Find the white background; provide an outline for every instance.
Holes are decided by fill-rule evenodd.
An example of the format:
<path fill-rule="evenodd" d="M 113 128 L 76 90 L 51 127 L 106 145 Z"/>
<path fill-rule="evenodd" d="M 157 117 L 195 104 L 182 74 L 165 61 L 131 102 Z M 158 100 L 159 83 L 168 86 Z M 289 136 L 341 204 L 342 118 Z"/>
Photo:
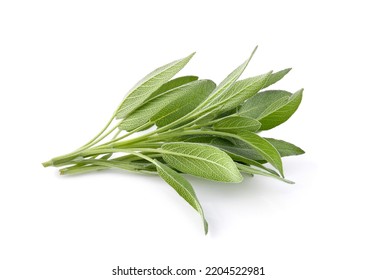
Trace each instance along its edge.
<path fill-rule="evenodd" d="M 204 270 L 206 266 L 263 266 L 267 275 L 259 279 L 375 279 L 376 246 L 375 241 L 376 186 L 374 177 L 375 137 L 371 134 L 375 129 L 375 54 L 374 29 L 376 23 L 372 1 L 192 1 L 0 1 L 0 92 L 1 96 L 0 227 L 0 279 L 115 279 L 110 270 L 117 266 L 195 268 Z M 209 236 L 204 236 L 199 216 L 159 178 L 116 171 L 61 178 L 53 168 L 44 169 L 40 163 L 54 156 L 71 151 L 84 143 L 103 126 L 130 87 L 154 68 L 197 50 L 196 56 L 180 74 L 195 74 L 218 82 L 243 61 L 258 43 L 259 48 L 244 77 L 289 67 L 294 69 L 277 87 L 293 91 L 305 87 L 303 102 L 296 114 L 286 123 L 266 134 L 293 142 L 307 151 L 304 156 L 285 159 L 285 173 L 297 183 L 292 186 L 267 178 L 246 178 L 242 184 L 219 184 L 190 177 L 207 215 L 210 227 Z M 184 279 L 184 277 L 160 277 L 164 279 Z M 206 279 L 210 276 L 197 276 L 191 279 Z"/>

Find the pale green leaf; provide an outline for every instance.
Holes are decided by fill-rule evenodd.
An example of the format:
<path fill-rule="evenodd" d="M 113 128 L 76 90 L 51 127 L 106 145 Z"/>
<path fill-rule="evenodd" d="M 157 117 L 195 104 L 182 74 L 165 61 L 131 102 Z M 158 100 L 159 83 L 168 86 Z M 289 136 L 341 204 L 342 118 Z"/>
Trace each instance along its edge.
<path fill-rule="evenodd" d="M 183 89 L 184 93 L 179 95 L 179 97 L 173 100 L 164 107 L 159 110 L 151 119 L 152 122 L 156 122 L 157 126 L 161 127 L 171 123 L 183 117 L 189 113 L 208 97 L 215 87 L 215 83 L 210 80 L 201 80 L 190 83 L 187 87 Z"/>
<path fill-rule="evenodd" d="M 171 80 L 167 82 L 164 84 L 150 95 L 145 101 L 145 102 L 160 95 L 161 94 L 163 94 L 174 88 L 176 88 L 185 84 L 198 80 L 198 77 L 196 76 L 183 76 Z"/>
<path fill-rule="evenodd" d="M 242 177 L 231 157 L 219 149 L 206 144 L 186 143 L 167 143 L 162 146 L 163 159 L 172 167 L 182 172 L 211 180 L 226 182 L 238 182 L 242 181 Z"/>
<path fill-rule="evenodd" d="M 218 85 L 209 98 L 210 103 L 209 101 L 207 105 L 211 105 L 214 103 L 218 103 L 222 96 L 227 92 L 240 76 L 242 74 L 249 63 L 254 54 L 257 49 L 257 46 L 253 51 L 249 58 L 232 72 Z"/>
<path fill-rule="evenodd" d="M 131 113 L 141 105 L 150 95 L 173 77 L 177 73 L 187 64 L 194 54 L 194 53 L 182 59 L 174 61 L 159 68 L 158 68 L 150 73 L 137 83 L 130 91 L 122 102 L 118 109 L 116 113 L 116 118 L 120 119 L 125 117 Z"/>
<path fill-rule="evenodd" d="M 299 90 L 299 91 L 293 94 L 286 102 L 283 106 L 276 106 L 270 109 L 266 108 L 266 113 L 264 113 L 258 118 L 261 124 L 260 130 L 267 130 L 275 127 L 283 123 L 289 119 L 295 112 L 301 103 L 303 90 Z"/>
<path fill-rule="evenodd" d="M 184 199 L 201 215 L 203 221 L 205 233 L 206 235 L 208 231 L 208 224 L 205 218 L 203 210 L 198 200 L 194 190 L 190 183 L 182 176 L 178 173 L 166 165 L 160 162 L 155 160 L 155 164 L 157 168 L 158 173 L 163 180 L 165 181 Z"/>
<path fill-rule="evenodd" d="M 220 119 L 214 123 L 213 127 L 215 130 L 229 132 L 236 132 L 241 130 L 252 131 L 250 132 L 255 132 L 259 129 L 261 125 L 260 122 L 255 119 L 247 117 L 242 116 L 230 115 L 230 116 Z"/>
<path fill-rule="evenodd" d="M 272 104 L 278 100 L 285 97 L 290 97 L 291 93 L 286 91 L 278 90 L 272 90 L 270 91 L 266 91 L 260 92 L 255 95 L 246 101 L 243 105 L 239 110 L 239 115 L 251 117 L 257 119 L 258 119 L 261 114 Z"/>
<path fill-rule="evenodd" d="M 152 120 L 151 125 L 157 120 L 162 119 L 165 115 L 167 119 L 169 113 L 171 114 L 180 108 L 177 106 L 182 103 L 180 100 L 190 100 L 191 99 L 194 104 L 198 103 L 205 99 L 210 92 L 215 86 L 213 82 L 208 80 L 201 80 L 197 81 L 194 81 L 172 89 L 152 99 L 148 102 L 138 108 L 131 114 L 127 118 L 123 120 L 119 127 L 121 129 L 129 131 L 133 130 L 147 123 Z M 181 114 L 178 111 L 174 116 Z"/>
<path fill-rule="evenodd" d="M 207 143 L 224 151 L 230 155 L 234 160 L 238 160 L 248 164 L 252 164 L 261 168 L 258 163 L 270 162 L 283 176 L 282 160 L 276 148 L 266 140 L 254 133 L 245 131 L 240 131 L 232 134 L 228 133 L 216 132 L 215 135 L 219 135 L 222 139 L 214 136 L 210 136 L 210 131 L 203 131 L 201 135 L 191 136 L 186 138 L 185 141 L 203 143 Z M 276 174 L 271 169 L 267 169 L 267 171 Z M 231 155 L 239 156 L 237 158 Z"/>
<path fill-rule="evenodd" d="M 294 182 L 281 177 L 277 175 L 266 172 L 253 167 L 237 163 L 238 164 L 236 164 L 240 171 L 246 173 L 253 175 L 256 175 L 254 174 L 265 176 L 274 178 L 290 184 L 294 184 Z"/>
<path fill-rule="evenodd" d="M 286 105 L 289 100 L 290 97 L 286 96 L 275 101 L 268 106 L 258 117 L 258 119 L 261 119 L 273 113 L 281 108 L 285 105 Z"/>
<path fill-rule="evenodd" d="M 270 75 L 269 79 L 267 81 L 264 85 L 263 88 L 265 88 L 269 87 L 269 86 L 274 84 L 283 78 L 286 74 L 290 72 L 291 68 L 287 68 L 287 69 L 282 70 L 274 73 Z"/>
<path fill-rule="evenodd" d="M 278 175 L 275 171 L 262 165 L 262 164 L 257 161 L 253 159 L 255 153 L 257 153 L 256 157 L 263 160 L 262 156 L 261 156 L 252 148 L 248 145 L 244 145 L 245 143 L 239 140 L 239 143 L 236 145 L 227 139 L 210 136 L 203 136 L 199 137 L 195 136 L 197 137 L 192 137 L 185 139 L 185 141 L 199 143 L 206 143 L 218 148 L 224 151 L 235 161 L 241 162 L 250 165 L 256 166 L 268 172 Z"/>
<path fill-rule="evenodd" d="M 235 134 L 233 134 L 233 137 L 243 141 L 250 145 L 251 146 L 267 161 L 278 170 L 281 175 L 283 176 L 283 168 L 282 164 L 281 157 L 275 147 L 268 142 L 268 141 L 263 138 L 252 132 L 246 131 L 240 131 Z"/>
<path fill-rule="evenodd" d="M 302 149 L 298 147 L 291 143 L 281 140 L 270 138 L 265 138 L 265 140 L 266 140 L 274 146 L 278 151 L 282 158 L 283 157 L 296 155 L 300 155 L 306 153 Z"/>
<path fill-rule="evenodd" d="M 271 72 L 254 77 L 251 77 L 243 80 L 237 81 L 233 84 L 230 88 L 221 98 L 218 102 L 224 103 L 220 109 L 219 113 L 227 111 L 237 107 L 238 105 L 243 103 L 246 100 L 250 98 L 254 95 L 261 89 L 264 87 L 266 81 L 269 79 Z"/>

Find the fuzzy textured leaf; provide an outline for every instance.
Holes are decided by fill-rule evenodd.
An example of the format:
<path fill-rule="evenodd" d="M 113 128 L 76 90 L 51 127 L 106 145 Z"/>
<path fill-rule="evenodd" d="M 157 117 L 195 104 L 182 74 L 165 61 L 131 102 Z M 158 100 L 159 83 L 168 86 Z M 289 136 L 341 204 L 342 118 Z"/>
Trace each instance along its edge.
<path fill-rule="evenodd" d="M 162 146 L 163 159 L 172 167 L 182 172 L 215 181 L 228 182 L 239 182 L 243 179 L 233 160 L 224 152 L 217 148 L 206 144 L 186 143 L 167 143 Z"/>
<path fill-rule="evenodd" d="M 188 83 L 198 80 L 198 77 L 196 76 L 183 76 L 171 80 L 167 82 L 164 84 L 150 95 L 144 102 L 146 102 L 153 98 L 165 93 L 174 88 L 176 88 Z"/>
<path fill-rule="evenodd" d="M 306 153 L 302 149 L 291 143 L 281 140 L 270 138 L 265 138 L 265 140 L 266 140 L 274 146 L 278 151 L 281 156 L 282 157 L 298 155 L 300 155 Z"/>
<path fill-rule="evenodd" d="M 280 80 L 287 74 L 291 71 L 291 68 L 287 68 L 287 69 L 282 70 L 274 73 L 270 75 L 269 79 L 267 81 L 263 87 L 264 88 L 266 88 L 274 84 Z"/>
<path fill-rule="evenodd" d="M 282 176 L 283 176 L 283 168 L 280 154 L 278 152 L 275 147 L 268 142 L 268 141 L 263 138 L 252 132 L 244 131 L 238 131 L 240 132 L 236 133 L 236 138 L 237 138 L 245 142 L 251 146 L 266 160 L 277 169 Z"/>
<path fill-rule="evenodd" d="M 153 124 L 157 120 L 168 122 L 173 118 L 186 113 L 187 107 L 190 108 L 191 104 L 186 105 L 191 101 L 193 105 L 199 103 L 209 95 L 211 90 L 216 86 L 211 80 L 200 80 L 198 81 L 194 81 L 172 89 L 152 99 L 137 109 L 125 119 L 122 122 L 119 128 L 130 131 L 139 127 L 151 120 Z M 183 108 L 179 111 L 179 105 Z M 176 112 L 173 116 L 168 115 L 173 113 Z M 180 105 L 184 102 L 184 106 Z"/>
<path fill-rule="evenodd" d="M 253 96 L 260 90 L 264 87 L 265 83 L 269 80 L 271 73 L 272 72 L 268 72 L 268 73 L 254 77 L 251 77 L 243 80 L 237 81 L 231 87 L 222 97 L 219 102 L 226 100 L 220 109 L 219 113 L 225 112 L 232 109 L 237 107 L 237 106 Z"/>
<path fill-rule="evenodd" d="M 151 119 L 151 121 L 155 122 L 158 127 L 162 127 L 171 123 L 177 120 L 186 115 L 198 106 L 202 102 L 206 99 L 216 86 L 214 82 L 210 80 L 200 80 L 186 85 L 190 85 L 185 88 L 185 93 L 180 95 L 175 99 L 164 107 L 159 110 Z"/>
<path fill-rule="evenodd" d="M 116 117 L 120 119 L 125 117 L 131 113 L 136 109 L 155 91 L 174 76 L 177 73 L 187 64 L 194 54 L 194 53 L 182 59 L 174 61 L 159 68 L 158 68 L 150 73 L 141 80 L 132 88 L 123 101 L 119 107 L 116 113 Z"/>
<path fill-rule="evenodd" d="M 212 105 L 219 102 L 224 94 L 227 92 L 240 76 L 242 74 L 249 63 L 254 54 L 257 49 L 257 46 L 253 51 L 249 58 L 226 77 L 217 87 L 213 92 L 210 97 L 210 102 L 206 105 Z"/>
<path fill-rule="evenodd" d="M 185 178 L 175 171 L 166 165 L 160 162 L 155 160 L 155 164 L 157 168 L 157 171 L 160 177 L 166 182 L 184 199 L 201 215 L 203 221 L 205 233 L 206 235 L 208 231 L 208 224 L 205 218 L 203 210 L 200 204 L 193 188 L 189 182 Z"/>
<path fill-rule="evenodd" d="M 246 116 L 258 119 L 261 114 L 272 104 L 277 101 L 283 98 L 290 97 L 291 93 L 286 91 L 280 90 L 272 90 L 260 92 L 255 95 L 246 101 L 243 105 L 239 110 L 239 115 Z"/>
<path fill-rule="evenodd" d="M 261 124 L 260 130 L 268 130 L 277 126 L 283 123 L 289 119 L 295 112 L 298 108 L 301 102 L 303 90 L 299 90 L 299 91 L 293 94 L 289 99 L 285 101 L 285 104 L 282 103 L 278 104 L 272 104 L 260 115 L 259 120 Z"/>
<path fill-rule="evenodd" d="M 247 117 L 234 115 L 230 115 L 230 116 L 220 119 L 216 122 L 214 123 L 213 127 L 215 130 L 229 132 L 236 132 L 240 130 L 244 130 L 248 131 L 255 132 L 260 128 L 261 124 L 260 122 L 255 119 Z"/>
<path fill-rule="evenodd" d="M 294 184 L 294 182 L 280 177 L 277 175 L 266 172 L 253 167 L 237 163 L 237 165 L 240 171 L 246 173 L 253 175 L 258 174 L 256 175 L 261 175 L 274 178 L 278 180 L 280 180 L 286 183 L 293 184 Z"/>

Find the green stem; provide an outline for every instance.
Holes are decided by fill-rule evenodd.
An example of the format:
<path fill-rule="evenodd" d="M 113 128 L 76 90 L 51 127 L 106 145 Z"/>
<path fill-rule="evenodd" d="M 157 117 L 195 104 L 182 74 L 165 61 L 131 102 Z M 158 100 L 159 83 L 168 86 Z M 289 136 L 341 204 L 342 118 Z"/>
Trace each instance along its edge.
<path fill-rule="evenodd" d="M 97 135 L 84 145 L 79 148 L 78 150 L 80 150 L 86 147 L 92 143 L 105 132 L 110 125 L 113 121 L 115 118 L 116 114 L 114 113 L 110 120 L 109 120 L 105 126 Z"/>

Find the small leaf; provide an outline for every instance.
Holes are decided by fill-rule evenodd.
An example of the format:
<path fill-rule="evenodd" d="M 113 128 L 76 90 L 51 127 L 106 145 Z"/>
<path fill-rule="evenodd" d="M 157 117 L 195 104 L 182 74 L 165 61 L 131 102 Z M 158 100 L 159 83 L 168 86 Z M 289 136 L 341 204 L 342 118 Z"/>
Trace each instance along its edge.
<path fill-rule="evenodd" d="M 157 126 L 160 127 L 167 125 L 177 120 L 186 115 L 198 106 L 202 102 L 208 97 L 215 87 L 215 83 L 210 80 L 201 80 L 194 82 L 190 83 L 184 90 L 183 88 L 184 93 L 180 94 L 178 98 L 175 99 L 164 107 L 151 118 L 151 122 L 156 122 Z"/>
<path fill-rule="evenodd" d="M 274 90 L 272 91 L 266 91 L 260 92 L 255 95 L 246 101 L 243 106 L 239 109 L 239 115 L 250 117 L 257 119 L 258 119 L 261 114 L 272 104 L 276 101 L 282 98 L 291 96 L 291 93 L 286 91 L 278 90 Z"/>
<path fill-rule="evenodd" d="M 283 177 L 283 168 L 281 158 L 276 148 L 263 138 L 252 132 L 246 131 L 239 131 L 238 133 L 234 134 L 234 137 L 245 142 L 254 148 L 260 155 L 277 169 Z"/>
<path fill-rule="evenodd" d="M 198 77 L 196 76 L 183 76 L 171 80 L 162 85 L 162 86 L 152 93 L 146 101 L 145 99 L 145 102 L 166 92 L 174 88 L 176 88 L 185 84 L 198 80 Z"/>
<path fill-rule="evenodd" d="M 214 123 L 213 127 L 215 130 L 229 132 L 236 132 L 240 130 L 244 130 L 248 131 L 255 132 L 259 129 L 261 125 L 260 122 L 252 118 L 240 116 L 233 115 L 218 120 L 218 121 Z"/>
<path fill-rule="evenodd" d="M 273 174 L 278 175 L 275 171 L 262 165 L 262 164 L 252 158 L 253 155 L 251 150 L 254 150 L 248 144 L 247 146 L 241 145 L 235 145 L 231 142 L 222 138 L 213 138 L 210 142 L 210 144 L 214 146 L 219 148 L 224 151 L 235 161 L 241 162 L 246 164 L 249 165 L 255 166 Z M 257 152 L 254 153 L 257 153 L 257 157 L 259 157 L 263 159 Z M 240 141 L 239 140 L 240 144 L 244 144 L 245 143 Z"/>
<path fill-rule="evenodd" d="M 261 119 L 273 113 L 281 108 L 285 105 L 286 105 L 289 99 L 288 95 L 277 100 L 268 106 L 258 117 L 258 119 Z"/>
<path fill-rule="evenodd" d="M 193 104 L 197 104 L 207 97 L 210 92 L 215 86 L 213 82 L 208 80 L 200 80 L 198 81 L 194 81 L 173 89 L 160 95 L 141 106 L 137 109 L 125 119 L 124 119 L 118 128 L 129 131 L 133 130 L 145 124 L 149 121 L 152 120 L 151 124 L 158 120 L 162 119 L 172 113 L 179 109 L 178 105 L 183 102 L 190 108 L 187 104 L 190 100 Z M 181 116 L 183 113 L 186 114 L 186 108 L 180 112 L 177 112 L 174 116 Z M 172 116 L 168 119 L 171 120 Z"/>
<path fill-rule="evenodd" d="M 238 182 L 242 181 L 242 177 L 232 159 L 224 152 L 219 149 L 206 144 L 186 143 L 167 143 L 162 146 L 163 159 L 171 166 L 182 172 L 212 180 L 224 182 Z"/>
<path fill-rule="evenodd" d="M 257 49 L 257 46 L 253 51 L 249 58 L 232 72 L 219 84 L 210 97 L 210 102 L 206 105 L 211 105 L 214 103 L 218 103 L 218 101 L 222 98 L 223 94 L 231 88 L 231 87 L 244 71 L 254 54 Z"/>
<path fill-rule="evenodd" d="M 276 106 L 272 108 L 267 108 L 266 110 L 267 112 L 262 114 L 259 119 L 261 126 L 261 130 L 268 130 L 277 126 L 283 123 L 289 119 L 295 112 L 299 106 L 301 102 L 303 89 L 302 89 L 292 95 L 286 102 L 283 106 Z"/>
<path fill-rule="evenodd" d="M 282 158 L 283 157 L 296 155 L 300 155 L 306 153 L 302 149 L 296 146 L 295 145 L 285 141 L 271 138 L 265 138 L 265 140 L 266 140 L 274 146 L 278 151 Z"/>
<path fill-rule="evenodd" d="M 215 142 L 214 140 L 213 145 L 214 145 L 229 152 L 254 161 L 265 161 L 264 157 L 255 149 L 251 146 L 242 140 L 236 139 L 227 139 L 228 144 L 222 143 L 223 146 L 217 146 L 220 144 Z"/>
<path fill-rule="evenodd" d="M 234 108 L 241 104 L 246 100 L 250 98 L 258 92 L 258 91 L 264 87 L 266 81 L 269 79 L 271 72 L 254 77 L 249 78 L 235 82 L 231 87 L 222 97 L 219 101 L 220 102 L 227 100 L 220 109 L 220 113 L 225 112 Z"/>
<path fill-rule="evenodd" d="M 162 164 L 162 163 L 155 160 L 155 164 L 157 168 L 158 173 L 163 180 L 165 181 L 184 199 L 201 215 L 203 221 L 205 233 L 206 235 L 208 231 L 208 224 L 205 218 L 203 210 L 198 200 L 194 190 L 190 183 L 182 176 L 178 173 L 166 165 Z"/>
<path fill-rule="evenodd" d="M 280 180 L 286 183 L 293 184 L 294 184 L 294 182 L 280 177 L 277 175 L 266 172 L 252 167 L 237 163 L 237 166 L 241 172 L 243 172 L 254 175 L 255 174 L 270 177 Z"/>
<path fill-rule="evenodd" d="M 182 59 L 174 61 L 159 68 L 150 73 L 137 83 L 130 91 L 122 102 L 118 109 L 116 113 L 116 118 L 120 119 L 125 117 L 131 113 L 136 109 L 155 91 L 174 76 L 177 73 L 187 64 L 194 54 L 194 53 Z"/>
<path fill-rule="evenodd" d="M 275 73 L 271 74 L 269 78 L 263 87 L 264 88 L 270 87 L 269 86 L 274 84 L 283 78 L 286 74 L 290 72 L 291 68 L 287 68 L 287 69 L 282 70 Z"/>

